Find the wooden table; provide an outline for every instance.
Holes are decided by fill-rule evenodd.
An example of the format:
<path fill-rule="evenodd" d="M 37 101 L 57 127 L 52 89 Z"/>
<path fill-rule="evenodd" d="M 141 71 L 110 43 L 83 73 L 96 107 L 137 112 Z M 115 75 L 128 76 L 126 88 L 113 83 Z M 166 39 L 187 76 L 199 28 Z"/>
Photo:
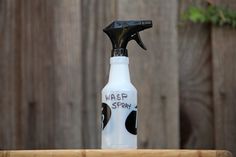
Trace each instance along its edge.
<path fill-rule="evenodd" d="M 229 151 L 221 150 L 163 150 L 149 149 L 127 150 L 111 150 L 91 149 L 82 149 L 78 150 L 25 150 L 11 151 L 13 150 L 5 151 L 0 151 L 0 157 L 232 157 L 232 155 Z"/>

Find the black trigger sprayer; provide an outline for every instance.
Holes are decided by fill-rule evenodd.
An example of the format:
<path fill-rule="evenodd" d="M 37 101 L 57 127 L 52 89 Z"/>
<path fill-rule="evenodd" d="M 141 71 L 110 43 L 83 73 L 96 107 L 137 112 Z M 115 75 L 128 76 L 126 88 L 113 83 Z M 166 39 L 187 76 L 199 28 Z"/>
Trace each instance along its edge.
<path fill-rule="evenodd" d="M 129 41 L 131 40 L 135 40 L 139 45 L 141 47 L 145 50 L 146 50 L 146 48 L 141 39 L 139 33 L 141 31 L 152 27 L 152 21 L 150 20 L 142 20 L 138 21 L 115 21 L 110 24 L 110 25 L 103 29 L 103 31 L 107 34 L 110 39 L 112 43 L 112 47 L 113 47 L 111 56 L 124 56 L 128 57 L 128 53 L 126 48 Z"/>
<path fill-rule="evenodd" d="M 128 42 L 134 39 L 142 49 L 147 50 L 140 37 L 139 32 L 152 27 L 152 20 L 138 20 L 136 21 L 115 21 L 102 30 L 108 35 L 112 43 L 112 48 L 110 62 L 111 66 L 110 67 L 109 80 L 105 87 L 103 88 L 102 93 L 102 148 L 105 149 L 109 148 L 118 149 L 137 148 L 137 90 L 132 84 L 130 80 L 129 68 L 128 67 L 129 62 L 127 46 Z"/>

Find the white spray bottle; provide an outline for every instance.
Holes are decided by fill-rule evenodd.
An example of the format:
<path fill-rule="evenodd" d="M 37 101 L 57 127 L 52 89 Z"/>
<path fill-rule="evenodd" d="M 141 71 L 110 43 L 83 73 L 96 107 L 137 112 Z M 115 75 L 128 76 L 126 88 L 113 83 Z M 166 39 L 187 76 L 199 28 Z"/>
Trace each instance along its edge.
<path fill-rule="evenodd" d="M 103 88 L 102 93 L 102 149 L 137 149 L 137 90 L 132 84 L 130 80 L 130 76 L 128 64 L 129 64 L 128 52 L 126 48 L 127 45 L 130 40 L 135 40 L 142 48 L 146 50 L 144 45 L 140 38 L 139 33 L 141 31 L 152 27 L 152 21 L 148 20 L 142 20 L 138 21 L 115 21 L 113 22 L 103 30 L 109 37 L 112 43 L 113 47 L 110 60 L 110 67 L 109 80 L 105 87 Z"/>

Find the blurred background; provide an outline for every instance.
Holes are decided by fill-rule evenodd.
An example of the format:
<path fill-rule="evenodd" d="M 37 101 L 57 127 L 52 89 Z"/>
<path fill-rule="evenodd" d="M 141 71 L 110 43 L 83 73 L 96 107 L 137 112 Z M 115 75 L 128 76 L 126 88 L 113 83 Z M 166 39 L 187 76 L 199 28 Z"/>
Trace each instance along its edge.
<path fill-rule="evenodd" d="M 142 39 L 148 50 L 144 51 L 134 42 L 129 43 L 130 68 L 131 78 L 139 93 L 138 138 L 139 148 L 180 148 L 203 149 L 227 149 L 236 154 L 236 29 L 228 26 L 215 26 L 211 24 L 194 23 L 180 20 L 181 14 L 190 6 L 205 7 L 209 5 L 223 6 L 236 10 L 236 0 L 168 0 L 31 0 L 0 0 L 0 138 L 0 149 L 42 149 L 65 148 L 100 148 L 100 134 L 101 104 L 100 93 L 108 78 L 109 62 L 111 43 L 107 36 L 103 33 L 102 29 L 116 19 L 153 19 L 153 28 L 140 33 Z"/>

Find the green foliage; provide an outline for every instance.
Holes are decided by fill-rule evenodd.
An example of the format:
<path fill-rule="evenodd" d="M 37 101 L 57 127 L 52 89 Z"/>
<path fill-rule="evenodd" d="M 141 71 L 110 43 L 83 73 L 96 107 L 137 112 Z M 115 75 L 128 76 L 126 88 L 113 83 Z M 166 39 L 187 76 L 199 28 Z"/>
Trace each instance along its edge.
<path fill-rule="evenodd" d="M 195 7 L 191 6 L 193 7 L 190 7 L 183 13 L 182 18 L 183 20 L 187 20 L 196 23 L 210 23 L 214 25 L 220 26 L 227 25 L 231 26 L 234 28 L 236 28 L 236 11 L 234 10 L 230 10 L 230 9 L 217 6 L 209 6 L 205 8 Z"/>

